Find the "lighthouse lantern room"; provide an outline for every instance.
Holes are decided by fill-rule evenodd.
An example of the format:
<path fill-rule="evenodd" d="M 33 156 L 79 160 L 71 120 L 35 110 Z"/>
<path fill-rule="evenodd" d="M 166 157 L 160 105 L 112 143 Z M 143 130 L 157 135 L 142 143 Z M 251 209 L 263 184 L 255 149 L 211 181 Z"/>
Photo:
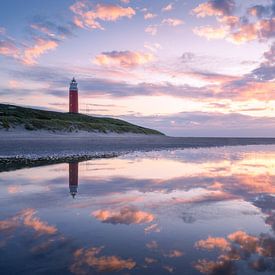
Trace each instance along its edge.
<path fill-rule="evenodd" d="M 70 84 L 69 95 L 69 112 L 72 113 L 78 113 L 78 86 L 77 88 L 78 83 L 76 82 L 75 78 L 73 78 Z"/>

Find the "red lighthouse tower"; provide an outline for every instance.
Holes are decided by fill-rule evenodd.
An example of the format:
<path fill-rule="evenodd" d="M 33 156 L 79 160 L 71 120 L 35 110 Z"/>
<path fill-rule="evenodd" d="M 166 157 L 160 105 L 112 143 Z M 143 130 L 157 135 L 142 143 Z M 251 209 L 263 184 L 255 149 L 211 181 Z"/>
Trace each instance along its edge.
<path fill-rule="evenodd" d="M 70 84 L 69 95 L 69 112 L 72 113 L 78 113 L 78 90 L 77 83 L 75 79 L 76 78 L 73 78 Z"/>

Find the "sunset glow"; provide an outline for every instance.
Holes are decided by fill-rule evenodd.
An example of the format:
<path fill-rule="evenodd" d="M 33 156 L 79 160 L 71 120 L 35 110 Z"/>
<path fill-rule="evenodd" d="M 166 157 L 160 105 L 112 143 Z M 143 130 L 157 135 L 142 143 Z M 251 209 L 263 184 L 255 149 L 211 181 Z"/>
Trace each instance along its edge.
<path fill-rule="evenodd" d="M 4 0 L 0 13 L 0 97 L 2 102 L 68 112 L 68 85 L 73 75 L 79 83 L 79 96 L 80 112 L 101 116 L 113 116 L 145 126 L 155 128 L 169 135 L 184 136 L 274 136 L 275 126 L 274 37 L 275 24 L 274 19 L 274 0 L 246 1 L 235 0 L 157 1 L 115 0 L 98 1 L 84 0 L 36 1 Z"/>

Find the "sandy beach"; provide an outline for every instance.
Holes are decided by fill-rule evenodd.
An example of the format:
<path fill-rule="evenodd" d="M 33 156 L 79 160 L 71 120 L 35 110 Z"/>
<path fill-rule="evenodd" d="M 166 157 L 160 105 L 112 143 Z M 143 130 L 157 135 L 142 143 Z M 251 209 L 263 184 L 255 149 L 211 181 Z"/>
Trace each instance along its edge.
<path fill-rule="evenodd" d="M 147 151 L 167 149 L 178 149 L 202 147 L 246 145 L 254 145 L 275 144 L 275 138 L 237 138 L 193 137 L 173 137 L 153 135 L 120 134 L 74 133 L 61 133 L 35 132 L 18 131 L 16 132 L 7 132 L 1 131 L 0 134 L 1 145 L 0 150 L 0 159 L 2 163 L 6 159 L 29 159 L 33 160 L 42 159 L 79 158 L 84 157 L 87 159 L 95 156 L 119 154 L 136 151 Z"/>

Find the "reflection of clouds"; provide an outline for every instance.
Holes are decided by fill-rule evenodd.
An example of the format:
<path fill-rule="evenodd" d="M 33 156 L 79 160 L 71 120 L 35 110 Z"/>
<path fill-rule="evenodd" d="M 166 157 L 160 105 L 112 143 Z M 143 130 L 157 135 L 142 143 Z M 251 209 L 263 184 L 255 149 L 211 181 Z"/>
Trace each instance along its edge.
<path fill-rule="evenodd" d="M 202 249 L 212 250 L 219 247 L 221 253 L 216 261 L 201 259 L 196 262 L 194 266 L 196 269 L 202 273 L 209 274 L 236 274 L 239 267 L 244 272 L 247 270 L 264 271 L 271 272 L 275 272 L 275 268 L 274 264 L 275 258 L 275 238 L 262 234 L 258 237 L 250 235 L 243 231 L 236 231 L 226 237 L 228 238 L 215 238 L 209 237 L 208 239 L 199 241 L 195 244 L 195 248 Z"/>
<path fill-rule="evenodd" d="M 158 224 L 153 224 L 151 225 L 150 225 L 146 227 L 145 226 L 144 232 L 147 233 L 153 232 L 157 232 L 159 233 L 161 231 Z"/>
<path fill-rule="evenodd" d="M 241 197 L 249 200 L 258 193 L 274 193 L 275 174 L 274 173 L 275 155 L 270 147 L 256 149 L 252 147 L 246 149 L 238 147 L 239 148 L 197 149 L 176 150 L 171 152 L 161 151 L 137 155 L 133 154 L 114 159 L 103 159 L 93 160 L 80 164 L 80 182 L 83 193 L 92 194 L 93 200 L 84 198 L 69 207 L 82 208 L 94 207 L 103 208 L 118 208 L 128 204 L 144 202 L 147 206 L 151 202 L 160 207 L 173 202 L 189 203 L 187 199 L 179 197 L 174 200 L 165 195 L 177 190 L 189 191 L 198 188 L 204 188 L 205 195 L 191 199 L 192 204 L 209 201 L 221 201 Z M 16 191 L 15 187 L 18 181 L 23 182 L 25 191 L 17 198 L 20 203 L 32 203 L 31 207 L 36 208 L 45 202 L 51 200 L 52 206 L 57 201 L 63 191 L 60 187 L 67 181 L 67 170 L 62 170 L 65 166 L 61 164 L 45 167 L 32 168 L 32 174 L 26 169 L 21 170 L 19 175 L 13 172 L 4 174 L 0 177 L 8 184 L 7 188 L 12 191 Z M 51 189 L 45 192 L 45 181 Z M 106 170 L 96 170 L 105 166 Z M 86 170 L 87 165 L 93 168 Z M 154 196 L 156 192 L 160 193 Z"/>
<path fill-rule="evenodd" d="M 136 224 L 149 223 L 153 221 L 154 219 L 154 215 L 150 213 L 141 211 L 139 211 L 136 207 L 132 206 L 127 206 L 122 208 L 118 211 L 108 210 L 99 210 L 92 213 L 92 215 L 98 219 L 99 220 L 105 223 L 120 224 Z"/>
<path fill-rule="evenodd" d="M 148 264 L 152 264 L 157 263 L 157 260 L 153 258 L 146 257 L 145 259 L 145 263 Z"/>
<path fill-rule="evenodd" d="M 182 251 L 175 249 L 168 252 L 169 253 L 164 253 L 164 257 L 173 258 L 175 258 L 182 257 L 184 254 Z"/>
<path fill-rule="evenodd" d="M 10 232 L 22 226 L 24 226 L 30 228 L 34 230 L 39 234 L 53 234 L 57 232 L 57 228 L 53 226 L 48 225 L 47 223 L 42 221 L 37 217 L 35 216 L 36 214 L 36 210 L 34 209 L 28 208 L 30 209 L 25 209 L 23 210 L 13 217 L 9 219 L 2 221 L 0 221 L 0 231 L 8 231 Z"/>
<path fill-rule="evenodd" d="M 230 200 L 238 198 L 238 197 L 227 193 L 222 191 L 212 191 L 204 190 L 202 194 L 197 194 L 190 198 L 186 198 L 176 197 L 173 199 L 174 203 L 199 203 L 206 202 L 219 201 Z"/>
<path fill-rule="evenodd" d="M 97 256 L 102 252 L 103 247 L 90 247 L 92 248 L 84 249 L 82 248 L 75 251 L 74 256 L 74 261 L 70 268 L 70 271 L 75 274 L 90 274 L 91 272 L 90 267 L 100 272 L 116 272 L 121 270 L 126 269 L 130 270 L 134 268 L 136 264 L 132 259 L 128 259 L 124 260 L 117 256 Z"/>
<path fill-rule="evenodd" d="M 18 221 L 18 217 L 14 216 L 16 217 L 12 217 L 11 219 L 0 221 L 0 231 L 10 231 L 15 230 L 19 223 Z"/>
<path fill-rule="evenodd" d="M 275 230 L 275 197 L 270 195 L 261 195 L 255 198 L 257 199 L 254 201 L 254 205 L 262 209 L 260 210 L 267 216 L 265 220 L 266 224 L 270 225 L 272 228 L 274 232 Z"/>
<path fill-rule="evenodd" d="M 8 189 L 8 193 L 12 194 L 16 194 L 16 193 L 20 192 L 21 189 L 20 186 L 9 186 Z"/>
<path fill-rule="evenodd" d="M 57 232 L 57 228 L 53 226 L 48 225 L 47 223 L 40 220 L 39 218 L 35 217 L 36 211 L 33 209 L 27 209 L 21 212 L 21 216 L 23 219 L 23 221 L 24 225 L 33 229 L 40 234 L 53 234 Z"/>
<path fill-rule="evenodd" d="M 154 240 L 151 241 L 146 244 L 146 247 L 151 250 L 154 250 L 158 248 L 159 247 L 158 243 Z"/>
<path fill-rule="evenodd" d="M 229 243 L 226 239 L 222 238 L 219 238 L 209 237 L 205 240 L 201 240 L 197 242 L 196 241 L 195 247 L 201 249 L 212 250 L 216 248 L 220 249 L 224 251 L 228 250 L 230 248 L 230 244 Z"/>
<path fill-rule="evenodd" d="M 174 268 L 168 265 L 164 265 L 163 268 L 165 270 L 169 272 L 169 273 L 173 273 L 174 272 Z"/>

